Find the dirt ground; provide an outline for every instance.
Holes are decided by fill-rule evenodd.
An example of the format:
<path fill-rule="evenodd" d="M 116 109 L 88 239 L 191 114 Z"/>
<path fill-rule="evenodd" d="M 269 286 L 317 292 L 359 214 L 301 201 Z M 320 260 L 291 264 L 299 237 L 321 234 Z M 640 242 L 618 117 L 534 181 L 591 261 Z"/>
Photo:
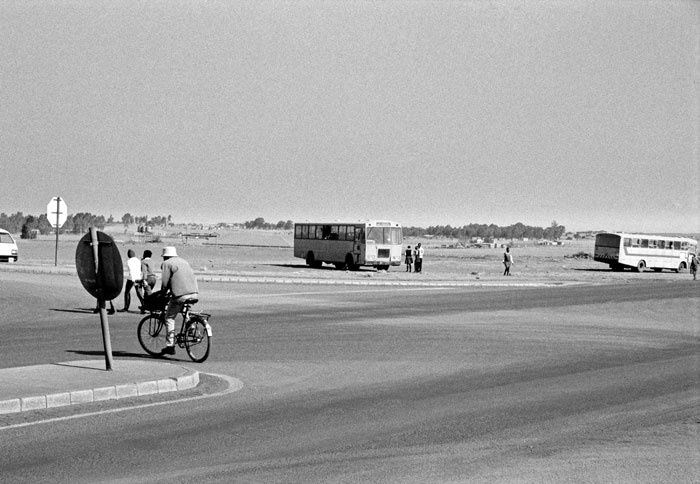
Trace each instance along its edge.
<path fill-rule="evenodd" d="M 113 235 L 125 261 L 127 249 L 133 249 L 139 257 L 145 249 L 152 250 L 155 261 L 160 261 L 160 250 L 165 245 L 175 245 L 180 255 L 189 261 L 199 274 L 260 276 L 342 281 L 371 281 L 402 284 L 411 284 L 418 281 L 444 284 L 497 285 L 543 284 L 548 285 L 579 283 L 608 283 L 658 280 L 663 281 L 674 281 L 691 278 L 688 272 L 678 274 L 672 271 L 635 273 L 630 271 L 612 272 L 607 265 L 580 256 L 593 253 L 593 240 L 570 241 L 560 246 L 514 245 L 511 251 L 515 260 L 510 277 L 503 277 L 502 249 L 454 249 L 440 247 L 441 242 L 429 238 L 422 241 L 426 249 L 422 273 L 407 273 L 405 264 L 381 272 L 367 267 L 355 272 L 338 270 L 328 264 L 319 269 L 308 268 L 302 259 L 294 258 L 292 246 L 284 246 L 284 235 L 273 233 L 266 236 L 245 234 L 237 238 L 228 237 L 229 244 L 218 244 L 213 240 L 190 240 L 185 244 L 179 239 L 164 240 L 157 243 L 148 243 L 136 237 Z M 18 240 L 20 258 L 16 266 L 55 266 L 67 270 L 74 270 L 76 249 L 80 236 L 62 235 L 56 248 L 56 240 L 50 236 L 35 240 Z M 405 245 L 415 245 L 419 240 L 406 240 Z"/>

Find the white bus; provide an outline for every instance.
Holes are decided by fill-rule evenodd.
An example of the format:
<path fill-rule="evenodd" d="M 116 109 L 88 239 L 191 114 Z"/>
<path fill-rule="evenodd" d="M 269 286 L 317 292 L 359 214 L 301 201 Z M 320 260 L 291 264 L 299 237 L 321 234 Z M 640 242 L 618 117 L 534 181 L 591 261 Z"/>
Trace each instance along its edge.
<path fill-rule="evenodd" d="M 642 273 L 646 267 L 658 271 L 669 269 L 681 272 L 688 268 L 693 254 L 697 252 L 698 242 L 694 239 L 683 237 L 622 233 L 601 233 L 596 236 L 594 252 L 594 260 L 608 264 L 613 271 L 621 271 L 628 267 Z"/>
<path fill-rule="evenodd" d="M 361 266 L 373 266 L 380 270 L 387 270 L 391 266 L 397 266 L 401 265 L 402 249 L 402 229 L 400 224 L 388 221 L 360 221 L 356 222 L 302 223 L 295 224 L 294 239 L 294 256 L 305 260 L 309 267 L 321 267 L 322 263 L 333 263 L 338 269 L 345 268 L 355 270 Z"/>

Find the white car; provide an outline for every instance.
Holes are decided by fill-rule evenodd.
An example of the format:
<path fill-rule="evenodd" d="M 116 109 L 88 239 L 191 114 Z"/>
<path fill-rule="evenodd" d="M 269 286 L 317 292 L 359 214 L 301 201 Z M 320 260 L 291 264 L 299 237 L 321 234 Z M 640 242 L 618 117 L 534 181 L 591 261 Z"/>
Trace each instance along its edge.
<path fill-rule="evenodd" d="M 18 248 L 15 241 L 11 235 L 6 230 L 0 229 L 0 262 L 16 262 L 18 259 Z"/>

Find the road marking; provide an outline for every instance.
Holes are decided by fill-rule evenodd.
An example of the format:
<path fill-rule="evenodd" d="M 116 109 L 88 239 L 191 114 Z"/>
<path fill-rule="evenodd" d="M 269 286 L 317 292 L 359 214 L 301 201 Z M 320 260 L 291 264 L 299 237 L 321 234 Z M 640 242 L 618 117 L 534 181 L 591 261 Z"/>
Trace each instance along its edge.
<path fill-rule="evenodd" d="M 160 406 L 221 396 L 233 393 L 239 390 L 243 387 L 243 383 L 236 378 L 225 375 L 209 373 L 203 373 L 205 374 L 223 379 L 227 381 L 230 385 L 224 391 L 210 394 L 176 399 L 163 402 L 156 402 L 120 408 L 89 412 L 80 414 L 22 423 L 5 426 L 0 426 L 0 431 L 21 428 L 36 425 L 58 422 L 87 417 L 106 414 L 122 412 L 136 409 Z"/>

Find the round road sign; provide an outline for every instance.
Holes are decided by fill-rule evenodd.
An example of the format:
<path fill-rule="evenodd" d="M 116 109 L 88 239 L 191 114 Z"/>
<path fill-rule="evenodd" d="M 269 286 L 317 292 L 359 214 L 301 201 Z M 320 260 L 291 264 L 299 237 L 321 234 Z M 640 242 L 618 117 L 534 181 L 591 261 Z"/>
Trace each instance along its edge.
<path fill-rule="evenodd" d="M 76 249 L 76 266 L 79 278 L 85 289 L 95 298 L 107 301 L 115 298 L 121 293 L 124 278 L 122 260 L 116 244 L 112 238 L 102 232 L 97 231 L 98 249 L 98 259 L 97 270 L 95 264 L 95 258 L 92 244 L 91 233 L 87 234 L 81 238 Z"/>

